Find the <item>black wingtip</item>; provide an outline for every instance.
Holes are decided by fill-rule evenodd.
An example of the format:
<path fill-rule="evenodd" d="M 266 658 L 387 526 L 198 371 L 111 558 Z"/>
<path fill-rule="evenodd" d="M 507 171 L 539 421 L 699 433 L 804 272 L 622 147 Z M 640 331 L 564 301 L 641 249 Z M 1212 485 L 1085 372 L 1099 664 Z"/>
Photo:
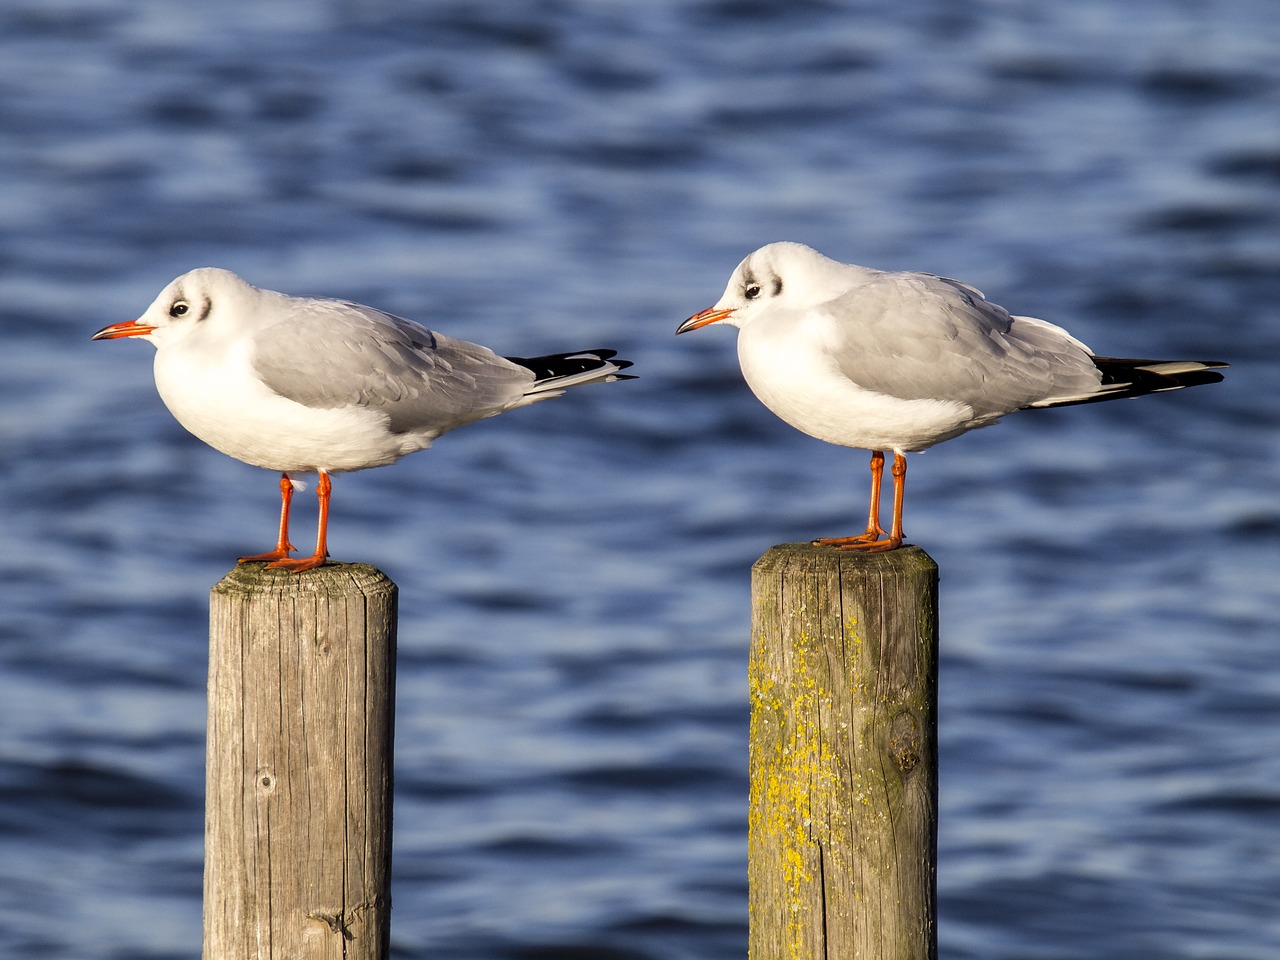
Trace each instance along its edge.
<path fill-rule="evenodd" d="M 530 370 L 538 382 L 585 373 L 607 366 L 620 370 L 634 366 L 632 361 L 614 359 L 617 355 L 616 349 L 600 348 L 526 358 L 510 356 L 504 358 Z M 637 379 L 632 375 L 615 375 L 612 379 Z"/>
<path fill-rule="evenodd" d="M 1134 396 L 1220 382 L 1224 380 L 1224 375 L 1216 371 L 1229 367 L 1227 363 L 1220 361 L 1164 361 L 1143 359 L 1095 357 L 1093 362 L 1102 374 L 1102 385 L 1118 387 L 1105 393 L 1101 397 L 1109 398 Z"/>

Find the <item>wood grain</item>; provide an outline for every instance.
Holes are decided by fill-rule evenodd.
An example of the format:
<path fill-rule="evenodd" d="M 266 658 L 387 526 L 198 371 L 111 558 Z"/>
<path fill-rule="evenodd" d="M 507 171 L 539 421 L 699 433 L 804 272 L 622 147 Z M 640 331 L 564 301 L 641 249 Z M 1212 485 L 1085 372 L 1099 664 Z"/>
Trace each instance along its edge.
<path fill-rule="evenodd" d="M 204 960 L 388 960 L 389 942 L 393 728 L 397 586 L 374 568 L 357 564 L 332 564 L 299 574 L 272 571 L 257 563 L 234 567 L 211 591 L 204 937 Z"/>
<path fill-rule="evenodd" d="M 750 886 L 750 956 L 755 960 L 885 959 L 933 960 L 937 956 L 936 921 L 937 764 L 936 752 L 937 566 L 916 546 L 871 555 L 802 543 L 773 547 L 753 566 L 752 607 L 749 876 Z"/>

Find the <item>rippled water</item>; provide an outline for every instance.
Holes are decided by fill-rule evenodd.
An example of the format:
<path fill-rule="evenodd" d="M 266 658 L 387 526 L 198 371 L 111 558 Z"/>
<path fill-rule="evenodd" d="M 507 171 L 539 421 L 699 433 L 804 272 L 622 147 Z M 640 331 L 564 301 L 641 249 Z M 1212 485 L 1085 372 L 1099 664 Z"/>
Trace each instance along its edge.
<path fill-rule="evenodd" d="M 873 4 L 828 0 L 470 3 L 14 0 L 0 12 L 0 507 L 0 956 L 20 958 L 177 958 L 199 954 L 207 592 L 238 553 L 266 548 L 274 530 L 275 478 L 211 452 L 183 433 L 155 397 L 146 345 L 88 343 L 93 329 L 138 314 L 170 278 L 196 265 L 224 265 L 269 288 L 360 299 L 517 355 L 610 344 L 635 360 L 641 377 L 474 426 L 389 469 L 338 478 L 330 543 L 337 557 L 379 565 L 402 587 L 393 934 L 396 957 L 623 959 L 742 957 L 746 942 L 746 671 L 748 566 L 772 543 L 852 530 L 863 510 L 865 455 L 820 445 L 775 421 L 741 385 L 728 331 L 672 338 L 677 322 L 715 301 L 738 259 L 771 239 L 801 239 L 840 259 L 957 275 L 1016 311 L 1060 321 L 1104 354 L 1209 357 L 1233 363 L 1227 383 L 1165 397 L 1020 416 L 913 460 L 907 530 L 942 566 L 940 941 L 945 958 L 1274 958 L 1280 947 L 1280 672 L 1275 665 L 1280 585 L 1280 375 L 1280 22 L 1264 1 Z"/>

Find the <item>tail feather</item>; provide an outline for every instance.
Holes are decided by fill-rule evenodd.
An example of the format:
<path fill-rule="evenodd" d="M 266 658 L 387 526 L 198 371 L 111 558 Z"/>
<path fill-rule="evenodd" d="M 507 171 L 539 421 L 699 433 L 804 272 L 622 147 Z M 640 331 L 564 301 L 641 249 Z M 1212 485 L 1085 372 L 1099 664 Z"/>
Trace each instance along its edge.
<path fill-rule="evenodd" d="M 615 360 L 618 351 L 607 349 L 594 349 L 529 358 L 506 357 L 507 360 L 529 369 L 536 379 L 525 395 L 561 392 L 567 388 L 587 383 L 634 379 L 632 375 L 624 375 L 619 372 L 633 365 L 631 361 Z"/>
<path fill-rule="evenodd" d="M 1165 361 L 1123 358 L 1095 357 L 1091 358 L 1103 377 L 1097 390 L 1086 395 L 1052 398 L 1032 404 L 1031 407 L 1052 407 L 1095 402 L 1174 390 L 1222 381 L 1225 377 L 1216 370 L 1229 367 L 1227 363 L 1216 361 Z"/>

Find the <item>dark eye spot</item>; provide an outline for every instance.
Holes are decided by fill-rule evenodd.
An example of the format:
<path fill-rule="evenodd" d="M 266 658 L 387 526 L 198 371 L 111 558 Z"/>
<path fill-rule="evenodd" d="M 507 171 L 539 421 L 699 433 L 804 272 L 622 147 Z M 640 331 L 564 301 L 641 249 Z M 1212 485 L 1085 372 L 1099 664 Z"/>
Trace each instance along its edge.
<path fill-rule="evenodd" d="M 759 297 L 762 291 L 761 286 L 757 283 L 752 283 L 745 288 L 744 293 L 746 299 L 753 300 Z"/>
<path fill-rule="evenodd" d="M 783 284 L 781 277 L 777 277 L 775 276 L 773 280 L 773 294 L 775 297 L 781 294 Z"/>
<path fill-rule="evenodd" d="M 170 317 L 177 318 L 184 316 L 188 313 L 190 308 L 188 304 L 184 301 L 179 300 L 174 302 L 169 309 L 169 313 Z"/>

